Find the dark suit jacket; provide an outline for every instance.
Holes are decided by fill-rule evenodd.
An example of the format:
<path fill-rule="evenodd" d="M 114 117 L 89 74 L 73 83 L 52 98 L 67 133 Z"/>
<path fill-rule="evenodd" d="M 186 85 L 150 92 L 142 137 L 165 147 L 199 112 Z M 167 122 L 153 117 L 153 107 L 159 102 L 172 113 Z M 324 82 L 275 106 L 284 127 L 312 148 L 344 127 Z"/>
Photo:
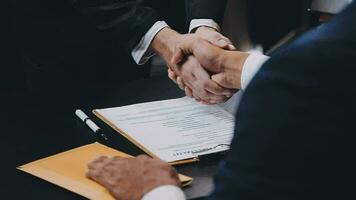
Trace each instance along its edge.
<path fill-rule="evenodd" d="M 229 199 L 274 199 L 355 199 L 354 186 L 354 172 L 355 142 L 356 84 L 355 80 L 356 68 L 356 1 L 343 12 L 330 22 L 319 27 L 303 36 L 292 44 L 278 51 L 265 63 L 247 88 L 237 113 L 235 134 L 229 154 L 222 164 L 215 181 L 216 188 L 210 199 Z"/>
<path fill-rule="evenodd" d="M 248 32 L 252 43 L 257 44 L 261 44 L 266 52 L 272 47 L 280 40 L 293 30 L 300 28 L 305 25 L 307 16 L 311 13 L 306 13 L 309 5 L 310 0 L 287 0 L 289 1 L 281 0 L 261 1 L 259 0 L 247 0 L 246 2 L 248 25 Z"/>
<path fill-rule="evenodd" d="M 196 19 L 202 19 L 200 18 L 207 19 L 212 19 L 220 25 L 222 25 L 222 22 L 226 5 L 226 1 L 228 0 L 186 0 L 187 20 L 188 24 L 191 20 Z"/>
<path fill-rule="evenodd" d="M 113 0 L 57 0 L 53 1 L 41 0 L 15 0 L 16 16 L 16 25 L 22 48 L 25 56 L 26 70 L 30 84 L 41 87 L 57 84 L 59 88 L 65 85 L 71 86 L 86 83 L 96 83 L 103 81 L 110 83 L 134 79 L 148 74 L 149 67 L 137 67 L 131 56 L 131 52 L 134 47 L 153 24 L 158 20 L 164 19 L 177 30 L 186 31 L 184 1 L 166 0 L 127 0 L 123 1 Z M 196 13 L 194 17 L 200 18 L 207 16 Z M 195 12 L 198 10 L 191 8 L 189 12 Z M 205 6 L 204 10 L 209 9 L 209 6 Z M 215 0 L 208 0 L 206 4 L 210 2 Z M 212 7 L 215 13 L 216 8 Z M 202 3 L 197 6 L 205 5 Z"/>

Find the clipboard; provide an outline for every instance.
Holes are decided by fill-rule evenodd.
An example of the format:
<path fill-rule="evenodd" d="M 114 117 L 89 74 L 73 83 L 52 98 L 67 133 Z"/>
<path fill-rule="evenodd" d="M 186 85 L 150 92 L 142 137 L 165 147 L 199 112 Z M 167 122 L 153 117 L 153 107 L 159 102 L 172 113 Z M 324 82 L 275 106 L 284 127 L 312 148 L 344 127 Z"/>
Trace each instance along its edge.
<path fill-rule="evenodd" d="M 120 134 L 138 147 L 143 151 L 150 156 L 156 158 L 160 158 L 157 156 L 143 145 L 141 144 L 127 133 L 118 127 L 107 119 L 94 109 L 92 112 L 93 114 L 108 125 L 118 133 Z M 170 162 L 169 163 L 169 164 L 174 165 L 178 165 L 183 164 L 192 163 L 200 161 L 199 157 L 197 156 L 192 158 L 181 160 Z"/>
<path fill-rule="evenodd" d="M 116 142 L 121 142 L 117 139 L 122 136 L 132 143 L 139 149 L 152 157 L 159 158 L 173 165 L 196 162 L 209 157 L 209 155 L 225 153 L 230 149 L 230 144 L 234 134 L 235 124 L 234 115 L 221 105 L 206 105 L 200 104 L 188 97 L 178 98 L 140 103 L 122 106 L 97 109 L 91 111 L 101 122 L 114 131 L 109 131 L 111 137 L 105 142 L 115 145 Z"/>

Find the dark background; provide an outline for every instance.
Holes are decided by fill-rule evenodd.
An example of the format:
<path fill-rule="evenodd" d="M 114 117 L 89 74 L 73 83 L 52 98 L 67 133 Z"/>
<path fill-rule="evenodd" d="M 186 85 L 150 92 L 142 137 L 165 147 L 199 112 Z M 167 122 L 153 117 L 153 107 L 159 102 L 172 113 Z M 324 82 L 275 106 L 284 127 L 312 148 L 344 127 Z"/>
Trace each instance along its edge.
<path fill-rule="evenodd" d="M 289 1 L 278 0 L 270 1 L 238 1 L 230 0 L 228 6 L 224 27 L 226 34 L 236 43 L 241 44 L 245 44 L 248 39 L 254 43 L 263 44 L 266 51 L 272 47 L 276 42 L 291 31 L 305 24 L 306 8 L 310 1 L 295 0 Z M 26 79 L 24 73 L 23 56 L 20 50 L 21 46 L 19 42 L 23 40 L 22 35 L 26 35 L 32 28 L 22 29 L 17 27 L 28 27 L 27 21 L 23 22 L 19 21 L 19 14 L 15 12 L 17 10 L 15 6 L 22 1 L 16 0 L 4 0 L 1 7 L 2 23 L 0 42 L 0 53 L 2 51 L 0 63 L 0 94 L 5 94 L 11 92 L 26 91 Z M 187 31 L 187 25 L 185 21 L 184 5 L 182 1 L 168 1 L 170 5 L 167 10 L 163 10 L 159 13 L 165 18 L 168 18 L 168 23 L 181 32 Z M 238 27 L 238 25 L 243 25 L 249 24 L 249 29 Z M 160 1 L 152 1 L 152 4 L 158 4 Z"/>
<path fill-rule="evenodd" d="M 84 142 L 76 135 L 77 129 L 76 118 L 73 112 L 76 108 L 80 107 L 88 112 L 94 108 L 125 105 L 142 101 L 156 100 L 162 93 L 162 84 L 156 79 L 162 76 L 166 76 L 165 67 L 160 61 L 155 60 L 151 75 L 150 90 L 144 91 L 140 90 L 129 83 L 99 87 L 95 90 L 95 94 L 89 92 L 79 96 L 76 95 L 75 91 L 58 95 L 45 93 L 33 94 L 28 90 L 24 73 L 23 58 L 20 48 L 18 36 L 27 32 L 18 33 L 15 27 L 22 24 L 13 24 L 18 21 L 14 6 L 14 0 L 4 0 L 0 9 L 1 14 L 0 63 L 0 129 L 1 175 L 0 190 L 4 197 L 15 199 L 26 197 L 31 198 L 49 198 L 53 199 L 80 198 L 73 194 L 63 192 L 64 190 L 39 180 L 35 181 L 33 177 L 14 170 L 16 166 L 75 147 Z M 241 21 L 245 20 L 254 25 L 248 29 L 242 30 L 235 27 L 237 13 L 233 6 L 236 1 L 229 1 L 224 27 L 229 37 L 238 44 L 250 40 L 256 43 L 263 43 L 267 51 L 281 38 L 293 30 L 305 25 L 304 13 L 305 1 L 285 1 L 279 0 L 262 2 L 257 0 L 246 3 L 242 3 L 240 8 L 248 8 L 246 13 L 242 15 Z M 174 7 L 175 17 L 167 22 L 174 25 L 181 31 L 187 30 L 184 14 L 184 6 L 180 4 Z M 34 188 L 47 188 L 51 191 L 43 191 L 33 190 L 33 184 L 38 186 Z M 175 88 L 174 84 L 170 83 L 169 88 Z M 246 34 L 233 34 L 240 31 Z M 267 28 L 271 32 L 264 32 Z M 138 95 L 145 98 L 137 98 Z M 165 98 L 173 97 L 169 95 Z"/>
<path fill-rule="evenodd" d="M 2 6 L 0 7 L 1 17 L 1 25 L 2 23 L 0 42 L 0 52 L 2 52 L 0 58 L 0 92 L 7 92 L 19 90 L 23 90 L 25 83 L 23 69 L 19 57 L 18 45 L 13 30 L 12 17 L 13 13 L 13 9 L 11 0 L 7 0 L 2 2 Z"/>

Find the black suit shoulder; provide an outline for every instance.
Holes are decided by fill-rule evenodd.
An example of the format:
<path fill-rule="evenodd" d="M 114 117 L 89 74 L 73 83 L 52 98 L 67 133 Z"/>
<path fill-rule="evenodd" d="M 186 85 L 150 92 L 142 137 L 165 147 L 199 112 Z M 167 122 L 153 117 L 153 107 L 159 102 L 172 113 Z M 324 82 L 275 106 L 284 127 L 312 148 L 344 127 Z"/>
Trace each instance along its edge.
<path fill-rule="evenodd" d="M 121 44 L 129 51 L 131 51 L 153 24 L 161 19 L 154 8 L 148 6 L 147 2 L 140 0 L 128 0 L 124 1 L 108 0 L 104 1 L 98 0 L 72 0 L 72 6 L 93 26 L 102 33 L 113 40 L 114 40 L 114 43 Z"/>
<path fill-rule="evenodd" d="M 351 200 L 355 196 L 348 180 L 353 180 L 352 158 L 355 152 L 353 143 L 355 139 L 356 128 L 354 124 L 356 108 L 356 91 L 354 77 L 356 70 L 356 28 L 354 19 L 356 18 L 356 2 L 332 21 L 307 34 L 289 46 L 278 51 L 260 70 L 246 90 L 237 114 L 235 136 L 232 143 L 232 147 L 216 178 L 216 189 L 210 199 L 341 199 L 346 197 Z"/>
<path fill-rule="evenodd" d="M 16 9 L 15 26 L 22 30 L 18 31 L 21 37 L 26 41 L 32 41 L 33 43 L 26 46 L 42 46 L 43 49 L 48 48 L 46 44 L 63 49 L 67 49 L 80 47 L 84 50 L 91 47 L 95 48 L 99 46 L 118 46 L 125 49 L 128 55 L 142 37 L 155 22 L 161 19 L 155 8 L 152 8 L 148 1 L 138 0 L 127 0 L 123 1 L 109 0 L 102 1 L 98 0 L 55 0 L 53 1 L 37 0 L 28 1 L 24 0 L 15 0 L 14 5 Z"/>

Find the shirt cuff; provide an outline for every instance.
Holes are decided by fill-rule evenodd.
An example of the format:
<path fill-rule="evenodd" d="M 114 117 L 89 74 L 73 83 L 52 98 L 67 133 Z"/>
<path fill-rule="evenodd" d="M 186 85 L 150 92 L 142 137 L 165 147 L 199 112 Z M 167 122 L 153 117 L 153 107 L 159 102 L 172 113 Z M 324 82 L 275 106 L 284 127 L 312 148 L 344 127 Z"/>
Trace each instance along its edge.
<path fill-rule="evenodd" d="M 241 74 L 241 89 L 244 90 L 245 90 L 252 79 L 259 70 L 264 63 L 269 59 L 269 57 L 264 55 L 260 52 L 256 51 L 251 51 L 253 52 L 249 52 L 250 54 L 247 58 L 243 66 L 243 68 Z"/>
<path fill-rule="evenodd" d="M 150 49 L 150 45 L 152 41 L 158 32 L 162 30 L 163 28 L 168 27 L 167 23 L 164 21 L 157 21 L 148 31 L 142 38 L 132 51 L 131 54 L 136 64 L 141 65 L 145 64 L 149 59 L 150 58 L 155 55 L 154 50 Z"/>
<path fill-rule="evenodd" d="M 176 186 L 170 185 L 163 185 L 165 186 L 160 186 L 152 190 L 143 196 L 142 200 L 157 200 L 161 199 L 178 200 L 184 200 L 186 199 L 184 194 L 182 190 Z"/>
<path fill-rule="evenodd" d="M 189 29 L 189 33 L 190 33 L 195 29 L 199 27 L 204 26 L 210 27 L 216 29 L 216 31 L 220 32 L 220 27 L 214 20 L 210 19 L 194 19 L 192 20 L 191 20 Z"/>

